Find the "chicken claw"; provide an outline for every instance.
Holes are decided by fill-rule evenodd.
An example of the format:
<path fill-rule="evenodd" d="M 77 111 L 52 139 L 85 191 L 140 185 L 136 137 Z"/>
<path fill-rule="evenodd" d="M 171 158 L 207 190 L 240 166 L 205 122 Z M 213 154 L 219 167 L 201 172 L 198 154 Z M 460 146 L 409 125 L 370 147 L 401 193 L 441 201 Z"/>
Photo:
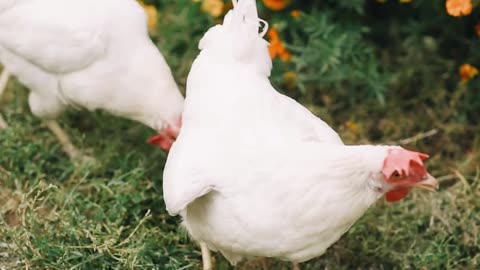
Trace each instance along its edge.
<path fill-rule="evenodd" d="M 60 143 L 64 152 L 69 156 L 72 161 L 77 162 L 81 164 L 92 164 L 96 161 L 94 158 L 87 156 L 81 153 L 72 143 L 69 137 L 56 121 L 52 120 L 46 120 L 45 123 L 52 133 L 56 136 Z"/>

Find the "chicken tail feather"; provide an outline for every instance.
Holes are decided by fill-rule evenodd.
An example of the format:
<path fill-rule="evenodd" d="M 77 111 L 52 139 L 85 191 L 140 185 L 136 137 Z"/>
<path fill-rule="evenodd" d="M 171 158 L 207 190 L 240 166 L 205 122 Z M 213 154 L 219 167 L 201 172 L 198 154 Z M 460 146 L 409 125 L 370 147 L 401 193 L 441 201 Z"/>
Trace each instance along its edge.
<path fill-rule="evenodd" d="M 232 22 L 231 24 L 235 27 L 243 27 L 244 29 L 240 30 L 241 32 L 246 30 L 251 35 L 263 37 L 266 33 L 268 29 L 268 23 L 258 17 L 258 13 L 255 0 L 232 0 L 233 6 Z M 259 26 L 261 30 L 259 33 Z"/>
<path fill-rule="evenodd" d="M 209 29 L 199 43 L 199 49 L 205 54 L 209 55 L 210 60 L 217 58 L 223 61 L 229 59 L 239 63 L 250 65 L 251 69 L 267 77 L 270 75 L 272 64 L 268 50 L 268 43 L 263 38 L 268 29 L 268 23 L 258 17 L 258 13 L 255 0 L 232 0 L 233 4 L 233 9 L 228 12 L 225 17 L 222 25 L 217 25 Z"/>

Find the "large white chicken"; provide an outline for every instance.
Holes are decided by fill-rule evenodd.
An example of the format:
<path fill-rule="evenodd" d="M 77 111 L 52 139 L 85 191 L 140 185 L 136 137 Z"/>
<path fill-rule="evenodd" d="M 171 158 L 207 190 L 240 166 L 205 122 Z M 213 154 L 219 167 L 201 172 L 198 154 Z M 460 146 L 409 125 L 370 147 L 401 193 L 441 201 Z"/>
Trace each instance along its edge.
<path fill-rule="evenodd" d="M 349 229 L 375 201 L 385 195 L 388 202 L 402 200 L 414 186 L 435 191 L 438 182 L 425 170 L 423 162 L 427 155 L 406 150 L 397 146 L 345 145 L 334 130 L 295 101 L 275 91 L 268 79 L 271 67 L 266 41 L 262 39 L 267 27 L 265 22 L 262 33 L 258 34 L 259 20 L 254 0 L 239 0 L 225 18 L 223 24 L 212 27 L 198 44 L 201 52 L 193 64 L 187 82 L 187 93 L 182 121 L 182 129 L 169 154 L 164 174 L 164 198 L 168 212 L 172 215 L 180 214 L 190 235 L 201 244 L 205 270 L 211 267 L 208 249 L 220 252 L 234 265 L 244 257 L 271 257 L 299 263 L 321 255 Z"/>
<path fill-rule="evenodd" d="M 58 138 L 67 154 L 74 159 L 82 156 L 70 141 L 68 137 L 54 120 L 68 106 L 90 110 L 102 109 L 115 115 L 140 122 L 159 132 L 150 142 L 168 150 L 179 131 L 181 114 L 184 100 L 162 55 L 150 40 L 148 35 L 146 14 L 136 0 L 3 0 L 0 3 L 0 61 L 5 67 L 0 79 L 0 96 L 4 89 L 10 73 L 16 76 L 18 80 L 30 89 L 29 104 L 33 114 L 46 120 L 46 124 Z M 0 119 L 4 128 L 6 123 Z"/>

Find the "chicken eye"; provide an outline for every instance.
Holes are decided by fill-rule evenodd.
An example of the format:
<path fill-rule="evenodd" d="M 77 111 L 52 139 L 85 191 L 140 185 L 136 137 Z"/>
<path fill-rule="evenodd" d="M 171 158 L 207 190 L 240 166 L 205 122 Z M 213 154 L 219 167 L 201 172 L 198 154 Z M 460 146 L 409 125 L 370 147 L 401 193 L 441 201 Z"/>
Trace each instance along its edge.
<path fill-rule="evenodd" d="M 401 178 L 403 176 L 397 171 L 396 171 L 392 174 L 391 179 L 393 180 L 397 180 Z"/>

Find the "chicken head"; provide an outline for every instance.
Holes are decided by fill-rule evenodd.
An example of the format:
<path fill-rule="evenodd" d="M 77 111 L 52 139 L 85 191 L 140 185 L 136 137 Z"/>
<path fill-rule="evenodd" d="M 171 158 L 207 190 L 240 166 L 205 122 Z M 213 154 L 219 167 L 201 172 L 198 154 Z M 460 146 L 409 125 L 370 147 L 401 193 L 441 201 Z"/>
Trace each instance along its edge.
<path fill-rule="evenodd" d="M 435 191 L 438 187 L 438 181 L 428 173 L 424 166 L 423 161 L 430 157 L 426 154 L 411 151 L 398 147 L 399 148 L 390 149 L 387 156 L 384 161 L 382 173 L 389 188 L 385 195 L 387 202 L 396 202 L 401 200 L 406 197 L 411 189 L 415 187 L 421 188 L 430 191 Z"/>
<path fill-rule="evenodd" d="M 175 141 L 179 133 L 181 126 L 181 118 L 177 120 L 175 124 L 171 125 L 168 126 L 160 131 L 159 134 L 152 137 L 148 140 L 148 143 L 152 145 L 157 146 L 166 151 L 170 150 L 171 147 Z"/>

